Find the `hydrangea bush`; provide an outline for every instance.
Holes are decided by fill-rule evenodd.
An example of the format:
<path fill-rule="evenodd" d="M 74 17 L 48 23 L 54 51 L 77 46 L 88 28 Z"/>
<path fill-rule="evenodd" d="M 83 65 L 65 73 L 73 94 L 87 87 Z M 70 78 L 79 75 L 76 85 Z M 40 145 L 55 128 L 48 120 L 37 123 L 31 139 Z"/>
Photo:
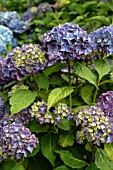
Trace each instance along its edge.
<path fill-rule="evenodd" d="M 105 26 L 89 34 L 79 26 L 73 23 L 66 23 L 59 25 L 46 33 L 44 35 L 41 46 L 37 44 L 25 44 L 12 49 L 5 58 L 1 56 L 0 59 L 0 140 L 0 165 L 3 170 L 11 169 L 12 168 L 16 170 L 33 170 L 37 169 L 52 170 L 66 170 L 70 169 L 91 170 L 102 170 L 105 168 L 111 170 L 113 169 L 112 147 L 113 141 L 113 79 L 111 78 L 112 70 L 112 59 L 113 61 L 112 51 L 113 25 Z M 27 14 L 25 18 L 26 21 Z"/>

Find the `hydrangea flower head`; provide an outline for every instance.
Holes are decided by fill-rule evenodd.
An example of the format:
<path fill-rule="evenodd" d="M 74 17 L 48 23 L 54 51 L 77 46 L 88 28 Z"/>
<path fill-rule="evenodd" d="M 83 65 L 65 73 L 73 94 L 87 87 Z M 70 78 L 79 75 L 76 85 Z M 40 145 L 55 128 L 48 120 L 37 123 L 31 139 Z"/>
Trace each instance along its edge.
<path fill-rule="evenodd" d="M 0 25 L 0 35 L 3 36 L 3 39 L 6 45 L 11 44 L 12 44 L 13 35 L 12 31 L 8 28 L 2 25 Z"/>
<path fill-rule="evenodd" d="M 94 42 L 94 49 L 98 51 L 98 52 L 102 52 L 108 54 L 113 54 L 113 25 L 109 25 L 111 26 L 104 26 L 94 31 L 89 34 L 90 37 L 93 38 Z"/>
<path fill-rule="evenodd" d="M 5 126 L 4 126 L 1 134 L 2 146 L 1 148 L 2 154 L 3 159 L 7 159 L 9 157 L 12 159 L 22 159 L 23 157 L 27 157 L 27 155 L 30 151 L 32 153 L 34 148 L 39 144 L 38 138 L 33 134 L 31 134 L 30 130 L 27 128 L 26 128 L 22 125 L 17 124 L 13 123 L 12 124 Z"/>
<path fill-rule="evenodd" d="M 42 3 L 37 7 L 37 11 L 40 15 L 40 13 L 43 13 L 47 11 L 52 11 L 52 10 L 51 6 L 47 3 Z"/>
<path fill-rule="evenodd" d="M 46 59 L 43 52 L 41 50 L 38 45 L 34 44 L 23 44 L 22 47 L 17 47 L 10 51 L 8 54 L 6 60 L 7 58 L 8 66 L 9 64 L 11 68 L 12 64 L 14 69 L 15 66 L 17 68 L 19 73 L 22 75 L 24 75 L 32 73 L 34 74 L 38 72 L 39 71 L 43 70 L 46 64 Z"/>
<path fill-rule="evenodd" d="M 102 110 L 96 106 L 91 106 L 87 108 L 84 108 L 78 111 L 75 117 L 76 125 L 81 125 L 81 127 L 80 131 L 78 131 L 76 135 L 78 143 L 83 143 L 85 139 L 86 140 L 89 142 L 93 142 L 93 144 L 100 145 L 102 143 L 112 143 L 113 141 L 113 135 L 111 125 L 108 118 L 107 118 Z"/>
<path fill-rule="evenodd" d="M 70 108 L 64 103 L 58 103 L 54 110 L 53 109 L 54 116 L 54 120 L 55 124 L 57 124 L 61 122 L 61 119 L 62 121 L 65 117 L 67 120 L 71 120 L 73 118 L 74 114 Z"/>
<path fill-rule="evenodd" d="M 93 50 L 93 46 L 92 40 L 84 30 L 77 25 L 76 25 L 73 23 L 67 23 L 63 24 L 53 28 L 52 30 L 45 34 L 44 33 L 44 37 L 42 41 L 43 45 L 43 49 L 45 50 L 47 58 L 48 58 L 49 62 L 63 61 L 69 58 L 76 61 L 79 60 L 84 60 L 86 56 L 92 52 Z"/>
<path fill-rule="evenodd" d="M 98 107 L 102 109 L 101 110 L 105 113 L 105 115 L 109 117 L 113 117 L 113 91 L 108 91 L 106 92 L 101 94 L 99 97 L 97 104 Z"/>
<path fill-rule="evenodd" d="M 37 12 L 37 7 L 31 7 L 27 9 L 28 10 L 24 12 L 26 13 L 23 14 L 22 20 L 26 22 L 28 22 L 32 21 L 33 18 Z"/>
<path fill-rule="evenodd" d="M 28 90 L 28 86 L 27 86 L 23 84 L 17 84 L 12 87 L 10 92 L 8 92 L 9 97 L 10 96 L 16 92 L 16 91 L 24 89 Z"/>

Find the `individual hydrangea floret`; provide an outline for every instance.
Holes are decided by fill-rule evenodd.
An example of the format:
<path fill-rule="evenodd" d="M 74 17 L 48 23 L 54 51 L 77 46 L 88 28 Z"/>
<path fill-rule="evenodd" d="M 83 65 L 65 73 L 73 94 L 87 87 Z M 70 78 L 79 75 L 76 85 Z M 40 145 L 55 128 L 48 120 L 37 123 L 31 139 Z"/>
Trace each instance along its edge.
<path fill-rule="evenodd" d="M 98 51 L 100 54 L 100 52 L 104 54 L 104 53 L 109 54 L 113 54 L 113 25 L 109 25 L 111 26 L 104 26 L 94 31 L 89 34 L 90 37 L 93 38 L 94 44 L 93 42 L 94 48 L 94 49 Z"/>
<path fill-rule="evenodd" d="M 40 14 L 48 11 L 52 11 L 52 9 L 50 5 L 51 4 L 45 3 L 41 3 L 37 8 L 37 13 Z"/>
<path fill-rule="evenodd" d="M 43 45 L 43 49 L 45 50 L 49 63 L 51 62 L 62 61 L 63 61 L 69 58 L 72 60 L 78 61 L 78 60 L 82 61 L 84 60 L 88 60 L 88 57 L 85 56 L 89 55 L 93 50 L 93 43 L 91 37 L 81 28 L 77 25 L 73 23 L 66 23 L 64 24 L 63 24 L 53 28 L 52 30 L 45 34 L 44 33 L 44 37 L 42 41 Z M 92 57 L 89 57 L 89 61 L 91 58 Z"/>
<path fill-rule="evenodd" d="M 31 134 L 30 130 L 27 128 L 26 128 L 22 125 L 17 124 L 13 123 L 11 124 L 3 127 L 3 129 L 1 135 L 2 144 L 1 149 L 3 159 L 6 159 L 10 157 L 12 159 L 22 159 L 23 157 L 27 157 L 27 155 L 30 151 L 32 153 L 34 148 L 39 144 L 38 138 L 33 134 Z"/>
<path fill-rule="evenodd" d="M 31 7 L 27 9 L 28 10 L 24 12 L 26 13 L 23 14 L 22 20 L 26 22 L 31 22 L 33 18 L 37 13 L 37 7 Z"/>
<path fill-rule="evenodd" d="M 98 107 L 102 109 L 101 110 L 105 113 L 105 116 L 112 117 L 113 119 L 113 91 L 108 91 L 106 92 L 101 94 L 99 97 L 97 104 Z"/>
<path fill-rule="evenodd" d="M 57 124 L 61 122 L 61 119 L 62 121 L 65 117 L 67 120 L 71 120 L 73 118 L 74 114 L 71 109 L 72 108 L 68 107 L 65 103 L 58 103 L 54 110 L 53 109 L 54 116 L 54 120 L 55 124 Z"/>
<path fill-rule="evenodd" d="M 38 71 L 42 71 L 46 65 L 46 61 L 47 61 L 44 55 L 44 51 L 43 53 L 41 49 L 40 49 L 38 45 L 34 44 L 23 44 L 22 47 L 17 47 L 10 51 L 7 56 L 6 58 L 7 62 L 7 64 L 11 69 L 11 67 L 16 68 L 17 68 L 18 71 L 16 73 L 18 72 L 18 75 L 20 72 L 21 76 L 25 76 L 26 74 L 30 74 L 30 73 L 34 74 L 38 72 Z"/>
<path fill-rule="evenodd" d="M 9 97 L 10 96 L 16 92 L 16 91 L 24 89 L 28 90 L 28 86 L 27 86 L 23 84 L 17 84 L 12 87 L 10 92 L 8 92 Z"/>
<path fill-rule="evenodd" d="M 83 143 L 85 139 L 86 140 L 89 142 L 93 142 L 93 144 L 100 145 L 102 143 L 112 143 L 113 141 L 113 135 L 111 125 L 108 118 L 107 118 L 102 110 L 96 106 L 91 106 L 87 108 L 84 108 L 78 111 L 75 117 L 76 125 L 81 125 L 81 129 L 76 134 L 77 142 L 79 143 Z"/>

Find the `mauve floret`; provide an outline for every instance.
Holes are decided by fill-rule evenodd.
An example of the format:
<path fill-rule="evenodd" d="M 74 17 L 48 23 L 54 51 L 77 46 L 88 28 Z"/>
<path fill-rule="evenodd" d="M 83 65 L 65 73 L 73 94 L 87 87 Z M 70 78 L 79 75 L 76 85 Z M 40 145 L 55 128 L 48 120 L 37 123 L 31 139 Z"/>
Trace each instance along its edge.
<path fill-rule="evenodd" d="M 108 91 L 104 93 L 103 93 L 100 95 L 97 103 L 97 107 L 101 108 L 101 109 L 105 114 L 105 116 L 112 117 L 113 119 L 113 91 Z"/>
<path fill-rule="evenodd" d="M 81 127 L 80 131 L 78 131 L 76 135 L 77 141 L 79 143 L 83 143 L 85 139 L 86 140 L 89 142 L 94 142 L 92 143 L 100 146 L 101 143 L 111 143 L 113 142 L 113 138 L 112 127 L 109 120 L 102 110 L 96 106 L 91 106 L 87 108 L 84 108 L 78 111 L 75 117 L 76 125 L 81 125 Z"/>
<path fill-rule="evenodd" d="M 47 33 L 44 34 L 44 37 L 42 41 L 44 50 L 48 59 L 49 63 L 52 62 L 63 61 L 69 58 L 72 60 L 79 61 L 79 60 L 82 61 L 86 60 L 86 56 L 87 56 L 93 51 L 93 43 L 91 37 L 81 28 L 77 25 L 73 23 L 66 23 L 64 24 L 63 24 L 53 28 L 52 30 Z M 89 59 L 87 57 L 87 60 L 92 59 L 89 56 Z"/>
<path fill-rule="evenodd" d="M 12 159 L 22 159 L 23 157 L 27 157 L 27 155 L 30 151 L 32 153 L 34 148 L 39 144 L 38 138 L 33 134 L 31 134 L 30 130 L 27 128 L 26 128 L 22 125 L 17 124 L 13 123 L 12 124 L 5 126 L 4 125 L 1 135 L 2 143 L 1 152 L 2 150 L 2 155 L 3 159 L 11 158 Z"/>
<path fill-rule="evenodd" d="M 46 59 L 44 53 L 37 44 L 23 44 L 22 47 L 17 47 L 12 50 L 8 53 L 7 58 L 6 56 L 7 64 L 8 64 L 10 68 L 16 68 L 18 73 L 20 73 L 21 76 L 25 76 L 26 74 L 30 74 L 30 73 L 34 74 L 38 72 L 38 71 L 42 71 L 46 65 L 47 60 Z M 13 72 L 12 73 L 13 75 Z"/>

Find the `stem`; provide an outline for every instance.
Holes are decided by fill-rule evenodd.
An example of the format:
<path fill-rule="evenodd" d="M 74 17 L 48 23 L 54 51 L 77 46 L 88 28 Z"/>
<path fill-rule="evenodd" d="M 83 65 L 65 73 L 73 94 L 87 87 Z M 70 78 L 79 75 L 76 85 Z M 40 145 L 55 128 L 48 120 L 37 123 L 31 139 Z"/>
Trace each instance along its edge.
<path fill-rule="evenodd" d="M 68 60 L 68 68 L 69 80 L 69 86 L 73 85 L 72 84 L 71 80 L 70 67 L 71 69 L 70 64 L 70 57 Z M 70 108 L 72 108 L 72 95 L 70 93 L 69 98 L 70 104 Z"/>
<path fill-rule="evenodd" d="M 92 142 L 92 153 L 90 163 L 93 163 L 95 151 L 95 146 Z"/>
<path fill-rule="evenodd" d="M 93 103 L 95 103 L 96 102 L 96 98 L 98 90 L 97 87 L 94 94 Z"/>
<path fill-rule="evenodd" d="M 33 79 L 35 89 L 37 93 L 38 98 L 39 96 L 39 90 L 37 86 L 37 84 L 35 80 L 34 74 L 31 74 L 31 75 Z"/>

